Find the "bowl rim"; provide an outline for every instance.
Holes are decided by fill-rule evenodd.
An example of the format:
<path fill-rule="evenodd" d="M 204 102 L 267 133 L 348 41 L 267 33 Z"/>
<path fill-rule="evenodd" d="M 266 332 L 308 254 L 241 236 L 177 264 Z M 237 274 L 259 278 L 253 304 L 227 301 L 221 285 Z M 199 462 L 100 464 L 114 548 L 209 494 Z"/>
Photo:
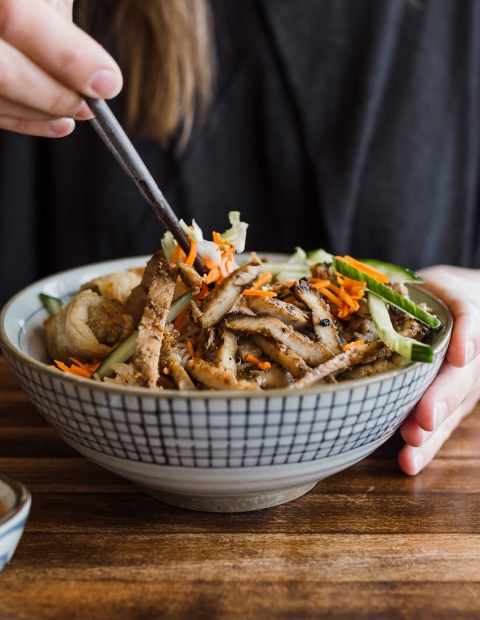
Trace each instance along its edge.
<path fill-rule="evenodd" d="M 256 391 L 226 390 L 210 390 L 184 391 L 168 389 L 154 390 L 142 387 L 134 387 L 101 382 L 65 373 L 59 374 L 59 370 L 26 354 L 11 341 L 6 332 L 4 325 L 6 314 L 11 305 L 31 289 L 49 281 L 53 278 L 64 276 L 80 269 L 90 269 L 109 263 L 119 263 L 129 260 L 145 259 L 143 255 L 93 263 L 76 267 L 52 274 L 34 282 L 25 287 L 8 300 L 0 312 L 0 345 L 3 349 L 7 349 L 12 356 L 54 379 L 66 381 L 74 385 L 78 385 L 125 396 L 150 397 L 161 399 L 190 400 L 253 399 L 272 397 L 316 396 L 320 393 L 333 393 L 343 389 L 367 386 L 389 379 L 394 379 L 414 371 L 418 367 L 426 365 L 422 362 L 415 362 L 408 364 L 403 367 L 358 380 L 348 380 L 339 384 L 330 384 L 298 390 L 293 390 L 289 388 L 273 388 L 268 390 Z M 448 306 L 440 299 L 425 289 L 416 284 L 407 283 L 428 299 L 432 300 L 442 308 L 448 318 L 443 326 L 443 332 L 433 347 L 435 355 L 439 353 L 449 344 L 453 328 L 453 316 Z M 266 252 L 256 252 L 261 255 L 278 256 L 283 255 Z"/>
<path fill-rule="evenodd" d="M 4 513 L 0 518 L 0 535 L 1 533 L 1 528 L 21 512 L 25 505 L 30 501 L 31 497 L 30 493 L 22 483 L 1 472 L 0 473 L 0 480 L 10 487 L 15 494 L 15 502 L 14 506 Z"/>

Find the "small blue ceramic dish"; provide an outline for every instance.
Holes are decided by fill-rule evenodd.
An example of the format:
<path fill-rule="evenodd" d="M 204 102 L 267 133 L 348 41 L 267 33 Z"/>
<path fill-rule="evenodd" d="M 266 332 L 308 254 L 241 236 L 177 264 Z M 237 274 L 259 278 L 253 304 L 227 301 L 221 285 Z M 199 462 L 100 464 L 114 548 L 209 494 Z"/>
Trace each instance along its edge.
<path fill-rule="evenodd" d="M 29 514 L 31 503 L 31 498 L 30 494 L 24 486 L 17 481 L 10 478 L 0 473 L 0 572 L 12 557 L 23 533 L 25 524 Z"/>

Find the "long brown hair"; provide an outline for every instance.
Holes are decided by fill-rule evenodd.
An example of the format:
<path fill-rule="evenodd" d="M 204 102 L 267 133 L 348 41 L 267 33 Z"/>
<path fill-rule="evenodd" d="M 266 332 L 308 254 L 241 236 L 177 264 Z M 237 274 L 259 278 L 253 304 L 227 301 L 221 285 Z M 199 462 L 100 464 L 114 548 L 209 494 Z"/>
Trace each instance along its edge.
<path fill-rule="evenodd" d="M 127 113 L 127 121 L 130 127 L 138 129 L 159 140 L 164 146 L 168 145 L 174 135 L 179 135 L 179 147 L 183 147 L 189 139 L 195 119 L 203 122 L 211 100 L 214 78 L 213 45 L 210 0 L 114 0 L 111 4 L 114 12 L 113 29 L 119 61 L 124 72 Z M 87 25 L 95 4 L 99 0 L 83 0 L 79 7 L 79 23 L 83 26 Z"/>

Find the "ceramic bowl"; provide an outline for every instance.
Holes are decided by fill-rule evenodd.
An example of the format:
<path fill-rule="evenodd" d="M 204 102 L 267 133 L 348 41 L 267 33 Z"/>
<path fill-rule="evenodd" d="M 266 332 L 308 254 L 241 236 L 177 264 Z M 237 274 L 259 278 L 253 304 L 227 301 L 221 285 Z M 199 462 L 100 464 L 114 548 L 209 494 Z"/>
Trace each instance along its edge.
<path fill-rule="evenodd" d="M 4 568 L 5 564 L 11 559 L 22 535 L 27 518 L 30 510 L 31 500 L 30 494 L 23 485 L 7 476 L 0 473 L 0 571 Z"/>
<path fill-rule="evenodd" d="M 451 314 L 444 304 L 423 290 L 412 286 L 411 293 L 416 302 L 426 301 L 445 326 L 433 336 L 435 355 L 433 364 L 414 363 L 404 368 L 363 380 L 296 391 L 285 389 L 244 393 L 236 391 L 212 392 L 152 391 L 100 383 L 66 374 L 51 367 L 44 345 L 43 324 L 46 314 L 37 296 L 42 292 L 68 301 L 77 291 L 80 285 L 98 276 L 145 264 L 148 256 L 89 265 L 51 276 L 28 287 L 16 295 L 3 309 L 0 320 L 0 341 L 5 355 L 22 387 L 45 418 L 69 444 L 92 461 L 134 482 L 149 494 L 172 504 L 199 510 L 235 512 L 273 506 L 298 497 L 308 491 L 320 480 L 352 465 L 372 452 L 394 433 L 437 374 L 447 349 L 452 327 Z"/>

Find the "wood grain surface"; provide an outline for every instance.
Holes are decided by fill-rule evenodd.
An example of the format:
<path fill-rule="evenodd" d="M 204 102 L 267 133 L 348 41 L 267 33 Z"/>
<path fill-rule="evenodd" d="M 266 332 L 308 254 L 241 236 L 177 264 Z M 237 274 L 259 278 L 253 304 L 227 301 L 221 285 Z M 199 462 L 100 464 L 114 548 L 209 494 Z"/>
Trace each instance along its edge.
<path fill-rule="evenodd" d="M 191 512 L 162 504 L 137 491 L 135 486 L 80 457 L 43 420 L 21 391 L 2 357 L 0 357 L 0 470 L 22 481 L 33 494 L 31 515 L 16 554 L 0 576 L 0 620 L 120 620 L 256 618 L 301 619 L 480 619 L 480 408 L 463 422 L 432 464 L 418 477 L 410 478 L 400 473 L 395 459 L 402 441 L 396 436 L 365 461 L 318 484 L 312 492 L 289 504 L 258 512 L 228 515 Z"/>

